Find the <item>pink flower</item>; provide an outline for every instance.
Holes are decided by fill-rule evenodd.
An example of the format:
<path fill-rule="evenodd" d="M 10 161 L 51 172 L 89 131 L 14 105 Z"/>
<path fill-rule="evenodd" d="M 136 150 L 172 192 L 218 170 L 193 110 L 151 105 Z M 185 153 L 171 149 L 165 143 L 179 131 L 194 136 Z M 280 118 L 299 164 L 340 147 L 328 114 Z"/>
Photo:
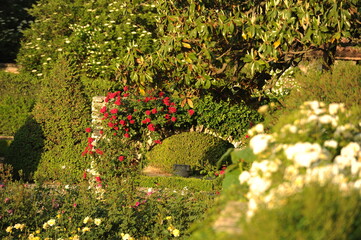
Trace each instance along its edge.
<path fill-rule="evenodd" d="M 191 116 L 196 112 L 192 109 L 188 110 L 189 115 Z"/>
<path fill-rule="evenodd" d="M 118 111 L 118 109 L 111 109 L 110 112 L 112 114 L 116 114 Z"/>
<path fill-rule="evenodd" d="M 93 130 L 91 128 L 87 128 L 84 130 L 88 133 L 89 133 Z"/>
<path fill-rule="evenodd" d="M 155 127 L 154 124 L 149 124 L 147 127 L 149 131 L 155 131 Z"/>

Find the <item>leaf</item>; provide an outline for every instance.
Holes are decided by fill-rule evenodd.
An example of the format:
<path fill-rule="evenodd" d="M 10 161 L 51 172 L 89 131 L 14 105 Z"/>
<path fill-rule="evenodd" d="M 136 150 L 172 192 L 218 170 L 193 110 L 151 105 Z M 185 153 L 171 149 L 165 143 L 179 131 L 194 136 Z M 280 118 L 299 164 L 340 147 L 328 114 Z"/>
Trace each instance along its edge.
<path fill-rule="evenodd" d="M 184 48 L 191 49 L 192 48 L 190 44 L 183 42 L 182 41 L 182 45 Z"/>
<path fill-rule="evenodd" d="M 183 99 L 181 103 L 181 107 L 184 107 L 187 101 L 187 99 Z"/>
<path fill-rule="evenodd" d="M 188 105 L 192 108 L 194 108 L 194 107 L 193 103 L 191 99 L 187 99 L 187 101 Z"/>

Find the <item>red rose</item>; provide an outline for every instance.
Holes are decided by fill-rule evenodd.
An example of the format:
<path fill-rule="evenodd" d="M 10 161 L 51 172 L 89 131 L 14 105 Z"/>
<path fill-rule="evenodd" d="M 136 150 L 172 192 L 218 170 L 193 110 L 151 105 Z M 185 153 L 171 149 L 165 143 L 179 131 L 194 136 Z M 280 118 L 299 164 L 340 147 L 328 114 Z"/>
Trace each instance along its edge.
<path fill-rule="evenodd" d="M 93 130 L 91 128 L 87 128 L 84 130 L 88 133 L 89 133 Z"/>
<path fill-rule="evenodd" d="M 121 99 L 120 98 L 116 98 L 118 99 L 113 103 L 119 106 L 121 105 Z"/>
<path fill-rule="evenodd" d="M 157 112 L 157 109 L 155 107 L 154 110 L 153 108 L 151 112 L 154 114 L 158 113 Z"/>
<path fill-rule="evenodd" d="M 151 122 L 151 119 L 149 118 L 147 118 L 141 122 L 144 124 Z"/>
<path fill-rule="evenodd" d="M 162 100 L 165 105 L 168 106 L 170 105 L 169 98 L 170 97 L 167 97 Z"/>
<path fill-rule="evenodd" d="M 159 92 L 158 95 L 160 97 L 164 96 L 165 93 L 163 92 Z"/>
<path fill-rule="evenodd" d="M 95 140 L 93 138 L 88 138 L 88 143 L 91 143 Z"/>
<path fill-rule="evenodd" d="M 158 144 L 162 144 L 161 140 L 154 140 L 154 143 Z"/>
<path fill-rule="evenodd" d="M 130 120 L 129 122 L 130 124 L 134 124 L 135 122 L 135 120 Z"/>
<path fill-rule="evenodd" d="M 249 137 L 249 135 L 245 135 L 245 138 L 248 139 Z"/>
<path fill-rule="evenodd" d="M 147 126 L 148 130 L 153 131 L 155 131 L 155 126 L 152 124 L 150 124 Z"/>
<path fill-rule="evenodd" d="M 126 123 L 124 120 L 120 120 L 119 123 L 120 124 L 124 126 Z"/>
<path fill-rule="evenodd" d="M 110 122 L 108 122 L 108 126 L 112 128 L 114 127 L 114 124 Z"/>
<path fill-rule="evenodd" d="M 128 97 L 129 95 L 130 94 L 127 93 L 123 94 L 123 97 Z"/>
<path fill-rule="evenodd" d="M 112 134 L 115 136 L 118 134 L 115 132 Z"/>
<path fill-rule="evenodd" d="M 150 110 L 146 110 L 145 113 L 146 115 L 150 115 L 151 113 L 151 111 Z"/>
<path fill-rule="evenodd" d="M 95 177 L 96 182 L 101 183 L 102 181 L 100 177 Z"/>
<path fill-rule="evenodd" d="M 104 132 L 101 130 L 98 132 L 102 135 Z"/>
<path fill-rule="evenodd" d="M 129 133 L 125 133 L 124 136 L 125 138 L 129 138 L 130 137 Z"/>
<path fill-rule="evenodd" d="M 87 177 L 87 175 L 85 171 L 84 171 L 83 175 L 83 179 L 86 179 Z"/>
<path fill-rule="evenodd" d="M 133 119 L 132 118 L 132 115 L 128 115 L 127 118 L 129 120 Z"/>
<path fill-rule="evenodd" d="M 111 108 L 110 113 L 115 114 L 118 112 L 118 109 L 112 109 Z"/>
<path fill-rule="evenodd" d="M 178 119 L 177 118 L 173 116 L 172 118 L 171 116 L 171 121 L 174 122 Z"/>
<path fill-rule="evenodd" d="M 126 85 L 123 89 L 124 91 L 128 91 L 129 89 L 128 85 L 127 87 Z"/>
<path fill-rule="evenodd" d="M 125 157 L 123 156 L 119 156 L 118 159 L 119 161 L 123 161 Z"/>
<path fill-rule="evenodd" d="M 170 115 L 168 114 L 167 113 L 164 117 L 167 119 L 170 119 Z"/>
<path fill-rule="evenodd" d="M 101 113 L 105 113 L 107 109 L 106 106 L 103 106 L 100 110 Z"/>
<path fill-rule="evenodd" d="M 100 154 L 98 155 L 103 155 L 104 152 L 99 149 L 96 149 L 96 153 Z"/>
<path fill-rule="evenodd" d="M 115 131 L 119 130 L 119 128 L 117 125 L 115 128 L 114 126 L 114 130 L 117 130 Z"/>
<path fill-rule="evenodd" d="M 176 113 L 177 109 L 174 107 L 170 107 L 168 108 L 169 112 L 170 113 Z"/>
<path fill-rule="evenodd" d="M 188 110 L 189 115 L 191 116 L 196 112 L 192 109 Z"/>

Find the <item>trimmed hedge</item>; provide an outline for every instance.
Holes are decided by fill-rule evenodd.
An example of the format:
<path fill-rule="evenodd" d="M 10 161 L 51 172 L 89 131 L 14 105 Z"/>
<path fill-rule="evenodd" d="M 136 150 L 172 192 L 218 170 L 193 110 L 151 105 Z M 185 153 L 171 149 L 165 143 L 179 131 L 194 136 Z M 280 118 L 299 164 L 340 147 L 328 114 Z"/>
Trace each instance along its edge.
<path fill-rule="evenodd" d="M 222 178 L 217 178 L 213 180 L 207 180 L 195 178 L 172 177 L 153 177 L 141 175 L 136 180 L 138 185 L 141 187 L 154 188 L 167 188 L 172 189 L 181 190 L 185 188 L 189 190 L 200 191 L 211 192 L 209 191 L 220 190 L 222 187 Z"/>
<path fill-rule="evenodd" d="M 152 150 L 147 153 L 146 157 L 150 166 L 156 167 L 170 173 L 172 170 L 174 164 L 183 164 L 191 166 L 192 170 L 199 171 L 205 170 L 210 171 L 215 169 L 216 164 L 219 159 L 229 148 L 233 148 L 232 144 L 222 139 L 207 134 L 196 132 L 185 132 L 180 134 L 174 135 L 164 140 L 162 144 L 155 146 Z"/>

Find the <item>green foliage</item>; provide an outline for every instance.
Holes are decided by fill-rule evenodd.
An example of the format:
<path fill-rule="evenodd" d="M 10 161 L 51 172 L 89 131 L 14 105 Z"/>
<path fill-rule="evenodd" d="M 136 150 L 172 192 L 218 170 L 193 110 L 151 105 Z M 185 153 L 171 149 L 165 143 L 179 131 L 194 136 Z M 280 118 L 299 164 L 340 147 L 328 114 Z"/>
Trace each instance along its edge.
<path fill-rule="evenodd" d="M 207 128 L 212 130 L 223 137 L 230 137 L 234 140 L 238 140 L 242 139 L 247 131 L 252 125 L 261 121 L 262 119 L 261 115 L 244 102 L 233 103 L 230 99 L 226 100 L 222 100 L 218 101 L 211 96 L 208 95 L 195 101 L 195 109 L 197 113 L 196 115 L 197 125 L 202 125 Z"/>
<path fill-rule="evenodd" d="M 78 78 L 72 70 L 73 66 L 69 65 L 66 59 L 62 57 L 49 74 L 45 77 L 43 85 L 33 112 L 35 120 L 41 125 L 45 139 L 44 146 L 44 152 L 35 175 L 35 179 L 51 179 L 64 181 L 80 179 L 85 163 L 84 160 L 80 155 L 85 140 L 83 136 L 83 132 L 87 124 L 90 117 L 90 104 L 83 92 L 81 84 Z M 58 174 L 64 171 L 65 175 Z"/>
<path fill-rule="evenodd" d="M 298 62 L 306 50 L 321 48 L 328 55 L 332 55 L 332 50 L 344 37 L 353 38 L 360 34 L 354 29 L 358 29 L 360 16 L 358 9 L 360 5 L 357 0 L 339 1 L 328 0 L 322 2 L 311 0 L 300 2 L 295 0 L 279 1 L 264 0 L 239 2 L 214 0 L 210 1 L 200 1 L 188 0 L 175 2 L 162 0 L 150 1 L 131 1 L 112 2 L 108 0 L 89 2 L 83 0 L 69 1 L 40 0 L 29 12 L 36 20 L 26 32 L 18 60 L 25 69 L 41 72 L 46 71 L 56 60 L 60 53 L 64 53 L 79 66 L 79 70 L 89 77 L 120 81 L 127 85 L 148 86 L 157 86 L 170 91 L 188 88 L 217 90 L 228 89 L 247 95 L 264 84 L 265 78 L 270 78 L 271 70 L 280 70 L 280 74 L 291 65 Z"/>
<path fill-rule="evenodd" d="M 227 150 L 229 148 L 233 147 L 233 145 L 226 141 L 211 135 L 195 132 L 185 132 L 180 134 L 174 135 L 164 140 L 162 144 L 155 146 L 152 150 L 148 152 L 146 156 L 150 166 L 158 167 L 168 172 L 172 172 L 174 164 L 181 164 L 190 165 L 193 170 L 198 171 L 214 171 L 216 164 L 219 159 Z"/>
<path fill-rule="evenodd" d="M 12 141 L 13 140 L 8 140 L 0 139 L 0 157 L 4 157 L 7 154 L 8 150 L 9 147 Z"/>
<path fill-rule="evenodd" d="M 221 181 L 219 177 L 213 180 L 207 180 L 195 178 L 171 177 L 151 177 L 140 175 L 136 180 L 138 185 L 142 187 L 153 188 L 171 189 L 182 190 L 187 189 L 193 191 L 197 191 L 210 192 L 216 190 L 220 190 L 221 186 Z"/>
<path fill-rule="evenodd" d="M 13 74 L 0 71 L 0 97 L 0 135 L 14 135 L 19 128 L 24 124 L 26 120 L 29 116 L 35 102 L 35 97 L 39 83 L 29 74 L 24 73 L 18 74 Z"/>
<path fill-rule="evenodd" d="M 5 162 L 11 165 L 13 169 L 13 175 L 17 178 L 21 177 L 25 180 L 32 180 L 33 175 L 37 168 L 43 151 L 44 143 L 43 134 L 41 126 L 36 122 L 31 115 L 26 121 L 17 131 L 5 155 Z M 21 171 L 21 174 L 18 172 Z"/>
<path fill-rule="evenodd" d="M 251 221 L 247 222 L 243 235 L 239 237 L 246 240 L 249 239 L 255 240 L 280 239 L 288 239 L 292 240 L 299 239 L 312 239 L 353 240 L 360 239 L 361 235 L 361 229 L 360 225 L 361 217 L 361 198 L 359 192 L 353 191 L 346 193 L 341 193 L 336 186 L 329 185 L 321 187 L 317 185 L 312 185 L 307 187 L 300 193 L 290 197 L 284 207 L 271 210 L 262 210 L 253 217 Z"/>
<path fill-rule="evenodd" d="M 361 93 L 361 65 L 355 65 L 351 62 L 343 62 L 339 62 L 332 66 L 331 70 L 322 72 L 317 70 L 310 70 L 306 73 L 301 73 L 295 76 L 295 79 L 297 87 L 292 90 L 289 95 L 279 100 L 282 105 L 274 104 L 265 116 L 267 124 L 271 125 L 275 124 L 282 114 L 287 114 L 297 109 L 303 102 L 311 100 L 321 101 L 327 103 L 344 103 L 347 108 L 358 107 L 361 103 L 360 97 Z"/>

